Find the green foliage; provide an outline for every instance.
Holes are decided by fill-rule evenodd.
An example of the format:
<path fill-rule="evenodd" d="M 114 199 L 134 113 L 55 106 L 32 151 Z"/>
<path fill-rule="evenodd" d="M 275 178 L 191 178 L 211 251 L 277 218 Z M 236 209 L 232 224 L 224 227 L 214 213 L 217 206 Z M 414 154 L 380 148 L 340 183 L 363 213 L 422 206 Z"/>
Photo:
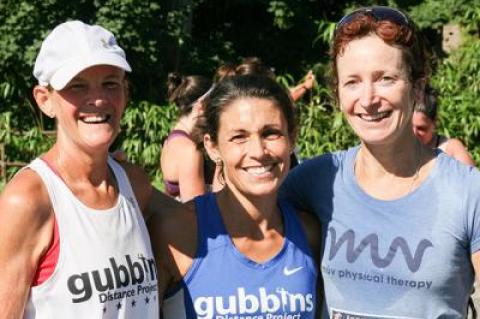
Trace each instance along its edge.
<path fill-rule="evenodd" d="M 289 7 L 288 1 L 270 1 L 268 10 L 267 11 L 273 15 L 273 24 L 280 29 L 287 29 L 291 27 L 293 23 L 292 19 L 295 15 L 293 11 Z"/>
<path fill-rule="evenodd" d="M 32 128 L 20 132 L 12 128 L 12 112 L 5 112 L 0 114 L 0 143 L 5 144 L 5 153 L 7 154 L 9 162 L 27 162 L 40 154 L 45 153 L 53 144 L 54 140 L 52 136 L 44 134 L 44 132 L 36 126 Z M 9 167 L 7 171 L 7 178 L 11 178 L 15 172 L 20 168 L 18 167 Z"/>
<path fill-rule="evenodd" d="M 440 97 L 439 101 L 440 109 L 439 113 L 440 125 L 439 131 L 443 135 L 460 138 L 465 143 L 472 154 L 476 163 L 480 163 L 480 71 L 480 39 L 471 37 L 464 45 L 441 63 L 436 73 L 432 79 L 432 85 L 438 89 Z"/>
<path fill-rule="evenodd" d="M 338 108 L 334 106 L 327 85 L 327 44 L 331 41 L 336 23 L 345 12 L 361 5 L 377 4 L 398 5 L 408 11 L 436 48 L 440 47 L 439 29 L 445 22 L 454 21 L 462 25 L 467 40 L 465 45 L 448 57 L 441 53 L 432 82 L 440 93 L 440 132 L 445 135 L 462 138 L 472 152 L 476 162 L 480 164 L 480 92 L 479 84 L 480 74 L 480 0 L 397 0 L 375 1 L 251 0 L 247 1 L 239 0 L 81 0 L 77 1 L 57 0 L 2 0 L 0 4 L 0 110 L 0 143 L 5 143 L 8 160 L 27 162 L 49 148 L 54 140 L 42 131 L 54 129 L 54 122 L 42 116 L 32 100 L 31 91 L 35 81 L 31 74 L 35 56 L 44 37 L 58 23 L 71 19 L 104 25 L 115 33 L 121 46 L 125 48 L 134 72 L 128 77 L 131 84 L 131 101 L 122 121 L 122 131 L 113 148 L 123 147 L 131 161 L 143 166 L 159 186 L 161 180 L 158 169 L 162 142 L 176 118 L 176 109 L 165 102 L 165 81 L 167 72 L 175 70 L 188 74 L 211 75 L 216 67 L 224 61 L 234 61 L 247 56 L 257 56 L 276 68 L 279 83 L 291 87 L 308 69 L 313 68 L 319 84 L 298 106 L 300 125 L 298 144 L 302 157 L 309 157 L 326 152 L 345 148 L 358 143 Z"/>
<path fill-rule="evenodd" d="M 346 121 L 341 111 L 337 108 L 331 105 L 331 98 L 329 94 L 329 90 L 325 88 L 316 88 L 310 103 L 304 103 L 299 105 L 299 115 L 300 127 L 298 140 L 297 144 L 302 158 L 307 158 L 315 156 L 322 153 L 345 149 L 358 143 L 358 140 L 353 133 Z"/>
<path fill-rule="evenodd" d="M 140 101 L 137 105 L 128 107 L 122 119 L 122 131 L 118 138 L 116 145 L 120 145 L 127 154 L 129 161 L 140 165 L 146 169 L 152 177 L 156 174 L 159 167 L 161 146 L 177 117 L 177 109 L 172 105 L 167 105 L 159 106 L 146 101 Z"/>
<path fill-rule="evenodd" d="M 437 29 L 449 22 L 456 22 L 465 26 L 476 27 L 475 24 L 478 25 L 480 14 L 480 1 L 476 0 L 445 0 L 441 1 L 431 0 L 425 0 L 425 1 L 411 9 L 409 13 L 412 18 L 421 29 L 430 28 Z"/>

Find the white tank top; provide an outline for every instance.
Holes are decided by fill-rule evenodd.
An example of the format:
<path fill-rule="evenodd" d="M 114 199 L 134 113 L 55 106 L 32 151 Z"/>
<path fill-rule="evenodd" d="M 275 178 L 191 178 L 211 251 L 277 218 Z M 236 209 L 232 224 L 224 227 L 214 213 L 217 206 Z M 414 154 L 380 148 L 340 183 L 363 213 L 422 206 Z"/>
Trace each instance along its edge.
<path fill-rule="evenodd" d="M 156 269 L 147 229 L 127 176 L 119 164 L 109 158 L 108 163 L 115 176 L 119 189 L 118 201 L 112 208 L 101 210 L 89 208 L 76 197 L 65 184 L 48 166 L 43 160 L 37 159 L 27 166 L 38 173 L 46 186 L 54 210 L 59 232 L 60 249 L 57 264 L 53 273 L 45 282 L 32 288 L 24 315 L 25 319 L 84 318 L 159 318 Z"/>

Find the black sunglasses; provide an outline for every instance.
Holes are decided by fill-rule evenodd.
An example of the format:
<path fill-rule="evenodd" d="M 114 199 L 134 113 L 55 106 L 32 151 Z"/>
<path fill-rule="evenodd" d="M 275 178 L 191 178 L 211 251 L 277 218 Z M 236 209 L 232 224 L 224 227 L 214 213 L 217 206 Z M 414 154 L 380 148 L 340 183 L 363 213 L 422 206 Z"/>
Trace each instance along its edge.
<path fill-rule="evenodd" d="M 367 7 L 360 8 L 346 15 L 336 24 L 335 33 L 344 25 L 350 23 L 358 14 L 372 16 L 377 21 L 381 21 L 386 20 L 391 21 L 398 25 L 403 26 L 412 27 L 412 23 L 410 19 L 401 11 L 397 9 L 385 6 L 373 6 Z"/>

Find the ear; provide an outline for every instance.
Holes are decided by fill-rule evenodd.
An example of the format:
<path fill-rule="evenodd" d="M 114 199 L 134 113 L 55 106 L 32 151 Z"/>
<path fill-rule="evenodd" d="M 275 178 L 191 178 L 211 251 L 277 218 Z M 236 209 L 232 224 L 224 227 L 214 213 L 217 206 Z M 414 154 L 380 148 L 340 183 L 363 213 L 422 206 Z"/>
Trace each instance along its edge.
<path fill-rule="evenodd" d="M 37 104 L 42 112 L 46 115 L 51 118 L 55 118 L 55 111 L 52 104 L 51 99 L 51 93 L 47 87 L 36 85 L 33 90 L 33 96 Z"/>
<path fill-rule="evenodd" d="M 196 118 L 203 115 L 205 107 L 204 109 L 204 106 L 203 99 L 199 99 L 193 103 L 192 109 L 192 113 L 194 116 Z"/>
<path fill-rule="evenodd" d="M 213 140 L 209 134 L 205 134 L 204 137 L 204 146 L 207 153 L 209 157 L 213 162 L 217 163 L 221 158 L 216 142 Z"/>

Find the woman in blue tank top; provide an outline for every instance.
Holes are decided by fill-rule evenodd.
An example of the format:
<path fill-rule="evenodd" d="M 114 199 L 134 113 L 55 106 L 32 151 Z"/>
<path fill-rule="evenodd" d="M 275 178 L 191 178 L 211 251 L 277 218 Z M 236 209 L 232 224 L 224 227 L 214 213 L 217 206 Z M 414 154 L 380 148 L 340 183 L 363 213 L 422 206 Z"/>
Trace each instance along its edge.
<path fill-rule="evenodd" d="M 298 318 L 313 318 L 321 294 L 317 292 L 318 264 L 320 240 L 320 227 L 313 217 L 296 211 L 286 202 L 277 200 L 277 192 L 289 169 L 289 160 L 294 144 L 296 127 L 292 102 L 287 92 L 272 79 L 256 76 L 234 76 L 219 83 L 205 99 L 206 108 L 201 127 L 205 134 L 204 143 L 209 156 L 218 165 L 222 167 L 222 181 L 225 186 L 221 191 L 200 196 L 190 203 L 188 212 L 162 216 L 162 231 L 152 232 L 152 242 L 155 247 L 160 285 L 159 294 L 165 298 L 162 307 L 165 318 Z"/>

